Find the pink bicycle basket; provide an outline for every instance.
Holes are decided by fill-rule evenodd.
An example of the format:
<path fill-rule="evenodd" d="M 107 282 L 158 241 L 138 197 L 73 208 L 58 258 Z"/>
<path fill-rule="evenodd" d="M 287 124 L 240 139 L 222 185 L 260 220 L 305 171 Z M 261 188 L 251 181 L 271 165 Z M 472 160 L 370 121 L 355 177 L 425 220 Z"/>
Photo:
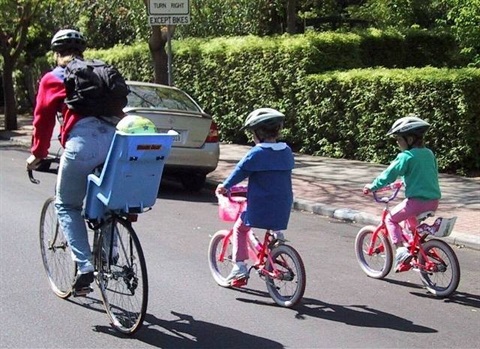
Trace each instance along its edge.
<path fill-rule="evenodd" d="M 247 198 L 239 196 L 226 197 L 228 196 L 218 195 L 219 211 L 219 218 L 224 221 L 228 222 L 232 222 L 236 221 L 241 212 L 243 212 L 246 208 L 247 203 L 246 202 Z"/>

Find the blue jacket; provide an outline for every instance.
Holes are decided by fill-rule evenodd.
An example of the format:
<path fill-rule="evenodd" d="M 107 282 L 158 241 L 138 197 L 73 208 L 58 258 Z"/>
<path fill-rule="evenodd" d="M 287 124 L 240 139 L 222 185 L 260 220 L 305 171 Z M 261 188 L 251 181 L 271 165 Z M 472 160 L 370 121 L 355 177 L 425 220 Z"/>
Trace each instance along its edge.
<path fill-rule="evenodd" d="M 293 200 L 291 174 L 294 167 L 294 158 L 291 150 L 286 143 L 260 143 L 253 147 L 239 162 L 228 178 L 223 183 L 224 187 L 228 189 L 244 180 L 248 177 L 247 209 L 242 215 L 243 222 L 248 226 L 264 229 L 281 230 L 287 229 L 289 219 Z"/>

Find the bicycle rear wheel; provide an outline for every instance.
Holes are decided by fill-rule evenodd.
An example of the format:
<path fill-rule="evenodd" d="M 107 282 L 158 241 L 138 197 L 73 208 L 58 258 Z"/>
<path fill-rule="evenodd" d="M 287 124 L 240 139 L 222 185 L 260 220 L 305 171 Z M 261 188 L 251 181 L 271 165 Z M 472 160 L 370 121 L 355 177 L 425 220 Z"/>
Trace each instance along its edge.
<path fill-rule="evenodd" d="M 223 287 L 230 287 L 230 283 L 225 280 L 231 271 L 234 264 L 232 257 L 232 245 L 228 236 L 230 232 L 227 230 L 220 230 L 214 234 L 210 241 L 208 252 L 208 260 L 211 273 L 216 283 Z"/>
<path fill-rule="evenodd" d="M 54 205 L 55 197 L 51 197 L 46 200 L 43 206 L 40 219 L 39 234 L 40 249 L 43 263 L 49 282 L 51 288 L 58 297 L 65 299 L 71 295 L 72 291 L 72 284 L 75 278 L 76 270 L 76 264 L 73 260 L 71 250 L 59 225 L 56 212 Z"/>
<path fill-rule="evenodd" d="M 148 298 L 148 282 L 146 265 L 143 252 L 138 238 L 130 223 L 122 218 L 116 217 L 100 232 L 96 246 L 95 256 L 97 272 L 97 281 L 102 297 L 105 309 L 113 327 L 120 332 L 126 334 L 133 334 L 142 326 L 146 313 Z M 111 234 L 113 231 L 113 239 Z"/>
<path fill-rule="evenodd" d="M 292 246 L 282 244 L 273 248 L 270 253 L 271 259 L 267 259 L 266 270 L 270 272 L 274 272 L 272 261 L 280 276 L 273 278 L 266 276 L 266 286 L 271 297 L 278 305 L 286 307 L 291 307 L 298 303 L 304 295 L 306 284 L 306 274 L 304 264 L 298 252 Z"/>
<path fill-rule="evenodd" d="M 460 268 L 458 260 L 452 248 L 446 243 L 440 240 L 432 239 L 421 245 L 428 258 L 428 262 L 425 259 L 421 253 L 418 254 L 418 263 L 423 266 L 427 263 L 430 262 L 434 264 L 430 269 L 430 271 L 421 271 L 420 276 L 423 283 L 426 287 L 428 291 L 438 297 L 448 297 L 457 289 L 460 279 Z"/>
<path fill-rule="evenodd" d="M 390 271 L 392 267 L 393 255 L 392 249 L 388 239 L 382 231 L 378 233 L 374 242 L 373 238 L 376 227 L 372 226 L 365 226 L 357 234 L 355 242 L 355 249 L 357 260 L 362 270 L 370 277 L 378 279 L 384 278 Z M 369 254 L 370 246 L 373 252 Z"/>

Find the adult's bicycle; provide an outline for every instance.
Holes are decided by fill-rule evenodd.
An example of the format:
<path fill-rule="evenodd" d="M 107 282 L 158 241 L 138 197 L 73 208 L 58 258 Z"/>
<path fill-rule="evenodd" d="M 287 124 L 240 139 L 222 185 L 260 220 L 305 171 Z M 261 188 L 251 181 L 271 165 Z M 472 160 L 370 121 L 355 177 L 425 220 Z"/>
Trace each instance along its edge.
<path fill-rule="evenodd" d="M 232 282 L 227 281 L 227 277 L 235 263 L 232 258 L 232 247 L 231 240 L 233 233 L 233 227 L 229 230 L 219 230 L 211 238 L 208 251 L 208 260 L 211 273 L 217 284 L 223 287 L 241 287 L 247 284 L 252 269 L 265 281 L 268 292 L 272 299 L 279 305 L 285 307 L 291 307 L 298 303 L 304 295 L 306 284 L 306 274 L 304 264 L 300 255 L 293 247 L 285 243 L 284 239 L 278 239 L 276 234 L 271 230 L 266 230 L 263 241 L 259 241 L 252 228 L 248 233 L 248 244 L 249 258 L 252 264 L 246 277 Z M 218 193 L 220 218 L 224 221 L 231 222 L 236 221 L 240 214 L 245 210 L 247 203 L 245 195 L 248 187 L 240 186 L 234 186 L 225 197 Z"/>
<path fill-rule="evenodd" d="M 406 226 L 403 230 L 403 238 L 408 242 L 408 250 L 410 257 L 400 266 L 399 273 L 411 270 L 419 272 L 421 280 L 427 290 L 434 295 L 441 298 L 450 296 L 457 289 L 460 279 L 460 266 L 456 255 L 452 248 L 445 242 L 431 237 L 436 237 L 440 238 L 448 236 L 451 232 L 456 221 L 456 217 L 448 219 L 444 218 L 439 218 L 431 225 L 422 222 L 429 217 L 434 217 L 434 211 L 427 211 L 416 217 L 418 226 Z M 376 226 L 369 225 L 362 228 L 356 236 L 355 245 L 356 256 L 361 269 L 371 278 L 382 279 L 390 272 L 394 258 L 392 246 L 385 220 L 389 212 L 389 203 L 396 198 L 403 184 L 402 182 L 396 182 L 372 193 L 375 201 L 385 205 L 382 213 L 380 225 Z M 392 191 L 390 196 L 380 197 L 379 192 Z"/>
<path fill-rule="evenodd" d="M 94 278 L 100 292 L 103 304 L 113 328 L 122 333 L 130 335 L 139 330 L 145 317 L 148 301 L 148 280 L 146 264 L 141 244 L 132 224 L 137 221 L 138 215 L 148 210 L 153 206 L 160 182 L 164 162 L 169 153 L 171 145 L 171 137 L 155 137 L 156 135 L 124 135 L 116 133 L 102 171 L 89 175 L 84 217 L 87 225 L 93 232 L 92 247 Z M 72 296 L 85 296 L 94 289 L 89 288 L 79 291 L 74 290 L 72 286 L 77 272 L 77 266 L 72 257 L 72 252 L 59 224 L 54 204 L 55 196 L 47 198 L 42 208 L 39 231 L 40 247 L 43 263 L 51 289 L 59 298 L 66 299 Z M 59 162 L 57 158 L 43 160 L 39 168 L 43 171 L 57 173 L 51 166 Z M 31 183 L 39 184 L 38 180 L 34 178 L 32 171 L 28 171 Z M 149 191 L 149 197 L 143 195 Z M 123 188 L 123 192 L 119 192 L 119 188 Z"/>

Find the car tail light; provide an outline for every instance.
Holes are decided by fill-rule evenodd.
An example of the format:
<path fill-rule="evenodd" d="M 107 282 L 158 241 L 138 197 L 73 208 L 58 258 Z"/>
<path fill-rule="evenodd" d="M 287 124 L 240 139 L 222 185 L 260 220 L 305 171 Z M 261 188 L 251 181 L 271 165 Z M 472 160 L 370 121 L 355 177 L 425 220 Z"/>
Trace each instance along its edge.
<path fill-rule="evenodd" d="M 210 126 L 209 133 L 205 141 L 207 143 L 215 143 L 219 142 L 219 134 L 217 125 L 212 121 L 211 125 Z"/>

